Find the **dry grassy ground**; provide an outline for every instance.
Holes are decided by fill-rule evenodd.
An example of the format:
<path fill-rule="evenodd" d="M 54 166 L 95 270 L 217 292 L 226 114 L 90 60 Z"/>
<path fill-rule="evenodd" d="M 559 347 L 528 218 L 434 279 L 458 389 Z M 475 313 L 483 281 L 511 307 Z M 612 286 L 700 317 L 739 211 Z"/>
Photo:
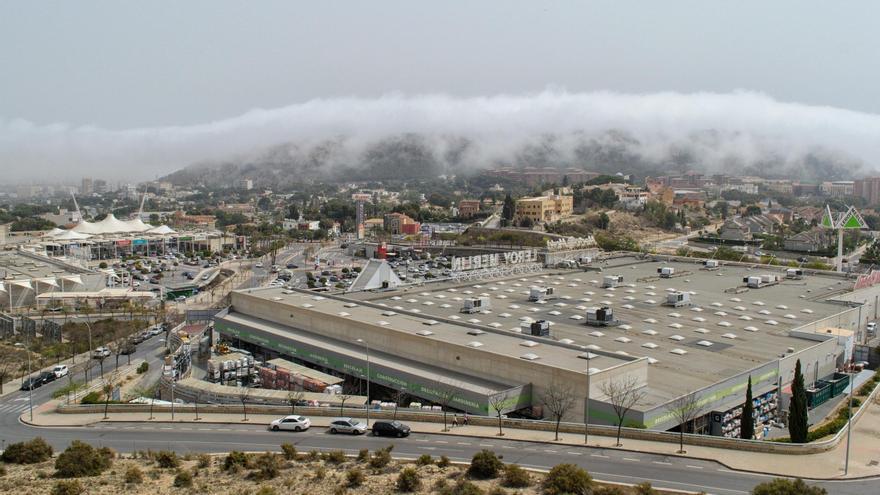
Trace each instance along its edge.
<path fill-rule="evenodd" d="M 367 494 L 372 495 L 398 493 L 397 481 L 401 471 L 407 468 L 416 468 L 421 487 L 413 493 L 427 494 L 460 495 L 540 494 L 544 474 L 530 473 L 531 486 L 524 488 L 502 488 L 502 479 L 474 480 L 467 476 L 465 466 L 452 465 L 443 467 L 436 466 L 436 458 L 431 465 L 419 465 L 394 461 L 383 467 L 371 467 L 369 461 L 350 458 L 341 463 L 300 453 L 296 460 L 286 460 L 280 454 L 272 457 L 278 472 L 268 479 L 261 473 L 258 461 L 246 467 L 224 469 L 225 456 L 187 456 L 180 459 L 179 467 L 161 468 L 155 458 L 147 456 L 135 459 L 115 459 L 111 467 L 100 476 L 77 478 L 84 494 L 106 495 L 119 494 L 133 495 L 196 494 L 265 495 L 298 494 L 311 495 Z M 5 464 L 5 473 L 0 478 L 0 493 L 37 495 L 59 493 L 52 491 L 60 481 L 54 477 L 54 460 L 32 465 Z M 192 474 L 192 486 L 175 486 L 175 479 L 181 471 Z M 647 493 L 624 487 L 621 491 L 605 491 L 601 488 L 593 493 L 622 494 Z M 359 469 L 364 475 L 360 485 L 349 481 L 349 473 Z M 472 491 L 474 486 L 460 487 L 459 481 L 469 481 L 479 489 Z M 140 472 L 140 481 L 136 481 L 134 473 Z M 63 494 L 75 495 L 76 491 Z"/>

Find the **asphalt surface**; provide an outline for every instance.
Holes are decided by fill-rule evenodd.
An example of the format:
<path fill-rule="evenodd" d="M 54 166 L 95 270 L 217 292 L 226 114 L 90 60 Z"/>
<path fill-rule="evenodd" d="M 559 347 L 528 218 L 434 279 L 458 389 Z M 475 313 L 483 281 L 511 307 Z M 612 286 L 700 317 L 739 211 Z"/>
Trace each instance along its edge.
<path fill-rule="evenodd" d="M 18 417 L 28 411 L 28 392 L 17 391 L 0 399 L 0 446 L 41 436 L 57 450 L 63 449 L 75 439 L 125 452 L 150 449 L 167 449 L 179 452 L 227 452 L 231 450 L 258 451 L 279 451 L 281 442 L 294 443 L 300 451 L 319 450 L 341 450 L 354 455 L 362 448 L 373 450 L 393 444 L 395 457 L 415 458 L 425 453 L 437 457 L 445 455 L 454 461 L 467 462 L 479 449 L 490 449 L 503 456 L 505 462 L 538 469 L 548 469 L 559 463 L 575 463 L 585 468 L 597 479 L 616 482 L 639 483 L 646 481 L 659 488 L 668 488 L 723 495 L 746 494 L 758 483 L 769 480 L 771 476 L 729 470 L 719 463 L 664 455 L 588 447 L 485 438 L 416 433 L 405 439 L 376 438 L 369 436 L 354 437 L 329 434 L 326 429 L 316 427 L 301 433 L 267 431 L 265 426 L 252 424 L 168 423 L 103 423 L 82 427 L 31 427 L 21 422 Z M 876 479 L 815 482 L 832 494 L 854 495 L 877 493 L 880 482 Z M 164 345 L 157 336 L 140 345 L 131 359 L 147 358 L 152 372 L 157 371 Z M 52 391 L 65 385 L 68 378 L 63 378 L 33 391 L 33 402 L 35 406 L 50 399 Z M 107 360 L 104 369 L 112 367 L 112 361 Z"/>

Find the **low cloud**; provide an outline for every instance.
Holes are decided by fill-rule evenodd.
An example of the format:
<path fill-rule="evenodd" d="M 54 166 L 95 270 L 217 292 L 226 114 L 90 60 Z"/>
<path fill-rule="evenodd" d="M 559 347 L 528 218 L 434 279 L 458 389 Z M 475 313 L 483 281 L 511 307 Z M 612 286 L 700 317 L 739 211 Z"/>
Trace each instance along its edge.
<path fill-rule="evenodd" d="M 660 93 L 639 95 L 608 92 L 576 93 L 550 90 L 535 94 L 464 98 L 441 95 L 408 96 L 395 94 L 373 99 L 349 98 L 319 99 L 275 109 L 256 109 L 236 117 L 198 125 L 115 130 L 62 124 L 40 125 L 17 119 L 0 119 L 0 159 L 8 182 L 75 180 L 86 174 L 127 181 L 150 179 L 192 164 L 250 159 L 284 143 L 294 143 L 303 151 L 332 142 L 341 150 L 331 155 L 348 167 L 358 167 L 374 143 L 401 135 L 419 135 L 439 161 L 454 160 L 458 166 L 475 167 L 544 163 L 601 168 L 609 147 L 625 151 L 629 158 L 658 165 L 673 163 L 714 172 L 768 166 L 779 173 L 791 173 L 813 160 L 843 165 L 843 170 L 869 172 L 880 159 L 880 116 L 829 107 L 780 102 L 760 93 Z"/>

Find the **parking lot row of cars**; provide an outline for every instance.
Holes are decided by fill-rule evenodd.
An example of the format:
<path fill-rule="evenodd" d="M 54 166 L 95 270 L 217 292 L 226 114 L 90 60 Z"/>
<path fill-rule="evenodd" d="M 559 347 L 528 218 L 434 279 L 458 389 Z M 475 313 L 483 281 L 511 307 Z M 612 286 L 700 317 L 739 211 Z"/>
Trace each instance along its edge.
<path fill-rule="evenodd" d="M 328 427 L 328 432 L 332 434 L 343 434 L 362 435 L 367 433 L 368 429 L 367 424 L 351 417 L 333 418 Z M 398 421 L 390 421 L 380 420 L 374 422 L 370 430 L 373 436 L 387 436 L 400 438 L 408 436 L 411 431 L 410 427 Z M 299 415 L 290 415 L 275 420 L 270 423 L 268 429 L 275 431 L 293 431 L 297 432 L 304 431 L 310 428 L 311 422 L 309 418 Z"/>

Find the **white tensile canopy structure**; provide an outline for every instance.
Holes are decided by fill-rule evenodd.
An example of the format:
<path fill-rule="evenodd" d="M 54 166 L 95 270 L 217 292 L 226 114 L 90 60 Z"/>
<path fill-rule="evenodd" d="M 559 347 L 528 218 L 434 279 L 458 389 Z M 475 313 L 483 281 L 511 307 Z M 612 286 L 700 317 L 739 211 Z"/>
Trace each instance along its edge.
<path fill-rule="evenodd" d="M 165 225 L 157 226 L 153 226 L 144 222 L 139 218 L 128 220 L 121 220 L 117 218 L 111 213 L 101 220 L 97 222 L 90 222 L 83 220 L 71 229 L 67 231 L 56 229 L 47 234 L 55 239 L 64 240 L 77 240 L 78 238 L 72 237 L 65 239 L 59 237 L 70 233 L 85 235 L 82 239 L 94 235 L 119 234 L 149 233 L 152 234 L 170 234 L 176 232 Z"/>
<path fill-rule="evenodd" d="M 160 235 L 173 234 L 177 232 L 166 225 L 162 225 L 157 227 L 152 228 L 147 231 L 148 234 L 156 234 Z"/>
<path fill-rule="evenodd" d="M 53 240 L 65 241 L 80 240 L 84 240 L 92 237 L 92 235 L 79 232 L 72 230 L 62 230 L 57 234 L 52 236 Z"/>

